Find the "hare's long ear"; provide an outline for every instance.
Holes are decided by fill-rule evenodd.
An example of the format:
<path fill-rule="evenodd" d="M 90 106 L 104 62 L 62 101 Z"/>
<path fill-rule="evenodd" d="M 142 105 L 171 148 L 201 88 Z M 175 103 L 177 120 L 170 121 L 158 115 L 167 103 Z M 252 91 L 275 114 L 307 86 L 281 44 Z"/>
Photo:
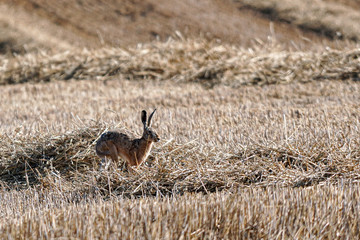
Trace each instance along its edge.
<path fill-rule="evenodd" d="M 152 126 L 151 125 L 151 120 L 156 110 L 155 108 L 154 110 L 150 115 L 148 121 L 148 127 Z"/>
<path fill-rule="evenodd" d="M 147 112 L 144 110 L 142 110 L 141 115 L 141 120 L 144 126 L 144 130 L 146 127 Z"/>

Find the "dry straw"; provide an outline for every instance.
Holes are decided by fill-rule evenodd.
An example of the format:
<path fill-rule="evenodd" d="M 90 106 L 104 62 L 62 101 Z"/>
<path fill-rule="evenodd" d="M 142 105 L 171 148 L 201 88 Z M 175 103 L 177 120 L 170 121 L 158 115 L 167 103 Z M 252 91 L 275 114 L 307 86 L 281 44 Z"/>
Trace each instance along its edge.
<path fill-rule="evenodd" d="M 168 96 L 166 87 L 172 83 L 181 82 L 201 93 L 191 95 L 186 91 L 173 96 L 174 104 L 162 105 L 172 109 L 163 110 L 161 130 L 172 129 L 175 137 L 164 138 L 152 151 L 148 161 L 137 170 L 128 171 L 122 162 L 112 164 L 108 170 L 100 172 L 98 168 L 100 159 L 95 155 L 94 145 L 99 136 L 115 125 L 100 121 L 73 127 L 65 133 L 40 131 L 35 134 L 22 135 L 14 126 L 14 134 L 0 133 L 0 182 L 2 187 L 0 198 L 0 238 L 29 239 L 67 238 L 132 239 L 261 239 L 315 238 L 322 239 L 333 239 L 339 236 L 354 238 L 359 237 L 359 189 L 360 169 L 358 88 L 359 50 L 339 51 L 329 50 L 319 53 L 284 51 L 263 47 L 250 50 L 220 44 L 188 40 L 141 46 L 135 49 L 106 49 L 51 56 L 41 55 L 29 55 L 2 62 L 1 77 L 3 84 L 67 79 L 108 80 L 114 76 L 118 79 L 168 81 L 156 95 L 158 105 Z M 130 90 L 122 99 L 129 104 L 142 95 Z M 276 83 L 292 83 L 272 86 L 236 88 L 245 85 Z M 193 96 L 180 109 L 176 103 L 185 96 Z M 192 82 L 199 82 L 215 89 L 200 89 Z M 38 88 L 46 96 L 51 95 L 47 88 Z M 75 96 L 73 81 L 68 88 Z M 69 124 L 66 119 L 58 119 L 62 124 Z M 202 139 L 188 138 L 197 134 Z M 175 113 L 166 118 L 166 111 Z M 123 117 L 130 119 L 131 113 Z M 15 94 L 11 86 L 9 91 Z"/>
<path fill-rule="evenodd" d="M 354 138 L 348 147 L 346 142 L 341 146 L 327 146 L 327 138 L 319 135 L 310 146 L 299 144 L 278 145 L 274 147 L 255 144 L 249 144 L 245 149 L 228 152 L 218 148 L 209 148 L 194 141 L 187 143 L 179 144 L 171 140 L 154 149 L 148 161 L 138 169 L 130 172 L 124 167 L 123 162 L 112 164 L 108 171 L 98 171 L 99 161 L 93 149 L 96 140 L 107 127 L 98 124 L 93 126 L 76 130 L 60 136 L 42 136 L 35 138 L 29 138 L 12 140 L 2 137 L 1 161 L 0 175 L 3 186 L 9 188 L 25 188 L 36 186 L 43 188 L 58 189 L 70 192 L 79 191 L 84 193 L 112 195 L 137 196 L 155 195 L 160 196 L 180 194 L 187 192 L 202 192 L 207 193 L 224 190 L 232 191 L 241 186 L 265 186 L 274 185 L 298 187 L 303 186 L 309 186 L 326 181 L 336 181 L 340 179 L 359 179 L 357 162 L 360 157 L 360 152 L 356 148 L 345 152 L 342 150 L 359 144 Z"/>
<path fill-rule="evenodd" d="M 299 138 L 289 142 L 287 136 L 282 144 L 265 144 L 260 141 L 254 141 L 231 151 L 215 146 L 207 146 L 195 140 L 179 144 L 174 141 L 170 141 L 155 148 L 148 162 L 137 171 L 133 173 L 126 172 L 121 165 L 115 165 L 106 172 L 98 172 L 98 160 L 93 150 L 95 142 L 102 132 L 111 127 L 100 123 L 56 136 L 50 136 L 40 133 L 36 136 L 12 138 L 2 134 L 0 177 L 4 186 L 13 187 L 28 187 L 32 186 L 55 187 L 70 191 L 101 192 L 107 195 L 115 194 L 136 195 L 164 195 L 188 192 L 203 192 L 208 193 L 219 190 L 229 190 L 248 185 L 259 185 L 308 186 L 328 180 L 336 180 L 341 178 L 358 179 L 356 163 L 359 159 L 358 141 L 356 137 L 356 109 L 352 109 L 349 118 L 355 124 L 351 131 L 347 131 L 347 124 L 332 133 L 315 129 L 312 139 L 297 132 Z M 210 42 L 185 40 L 140 46 L 134 49 L 105 49 L 72 53 L 66 53 L 50 56 L 32 54 L 2 62 L 0 77 L 3 84 L 73 79 L 78 80 L 107 80 L 114 76 L 118 76 L 133 80 L 148 79 L 175 82 L 200 82 L 207 86 L 213 86 L 217 84 L 228 85 L 235 88 L 244 85 L 319 81 L 324 79 L 331 80 L 359 80 L 359 58 L 360 50 L 312 52 L 293 52 L 280 50 L 275 46 L 263 46 L 247 50 L 232 46 Z M 291 110 L 291 116 L 302 115 L 297 111 Z"/>
<path fill-rule="evenodd" d="M 310 188 L 279 188 L 275 187 L 261 188 L 243 188 L 234 194 L 218 193 L 206 195 L 198 194 L 186 194 L 174 197 L 129 199 L 115 198 L 105 201 L 100 198 L 87 198 L 80 195 L 34 190 L 18 192 L 4 192 L 0 204 L 1 208 L 0 233 L 0 238 L 27 239 L 69 238 L 82 239 L 248 239 L 287 239 L 291 238 L 308 239 L 335 239 L 340 237 L 355 239 L 359 236 L 359 209 L 359 185 L 344 182 L 333 185 L 327 184 Z"/>
<path fill-rule="evenodd" d="M 305 82 L 329 79 L 347 80 L 347 79 L 359 81 L 359 59 L 360 49 L 355 49 L 346 51 L 326 50 L 319 52 L 294 52 L 281 50 L 279 46 L 262 44 L 251 49 L 245 49 L 235 46 L 204 41 L 195 41 L 191 40 L 175 41 L 170 40 L 166 43 L 158 43 L 142 45 L 132 49 L 111 48 L 89 51 L 67 52 L 55 55 L 37 54 L 29 54 L 25 56 L 20 56 L 10 60 L 6 59 L 0 62 L 0 84 L 11 84 L 29 82 L 43 82 L 57 80 L 106 80 L 114 76 L 121 77 L 132 80 L 153 79 L 161 81 L 168 80 L 179 82 L 199 82 L 209 87 L 220 83 L 233 87 L 239 87 L 243 85 L 258 85 L 284 83 L 288 83 L 296 81 Z"/>

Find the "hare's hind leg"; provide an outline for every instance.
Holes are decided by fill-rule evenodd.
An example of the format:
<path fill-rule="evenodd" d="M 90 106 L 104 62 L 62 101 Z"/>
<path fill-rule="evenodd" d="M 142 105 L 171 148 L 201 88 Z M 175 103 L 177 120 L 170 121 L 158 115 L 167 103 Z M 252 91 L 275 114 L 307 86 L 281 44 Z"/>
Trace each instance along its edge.
<path fill-rule="evenodd" d="M 108 144 L 109 152 L 110 152 L 109 156 L 113 162 L 117 162 L 118 158 L 118 152 L 115 144 L 111 142 L 111 143 Z M 111 162 L 111 161 L 108 160 L 106 163 L 105 168 L 107 170 Z"/>

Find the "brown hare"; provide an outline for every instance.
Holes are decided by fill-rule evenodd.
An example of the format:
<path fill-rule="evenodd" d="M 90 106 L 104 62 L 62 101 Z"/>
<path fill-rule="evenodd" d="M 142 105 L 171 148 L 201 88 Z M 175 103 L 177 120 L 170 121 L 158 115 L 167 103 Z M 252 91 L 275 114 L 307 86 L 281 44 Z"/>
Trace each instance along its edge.
<path fill-rule="evenodd" d="M 146 160 L 151 150 L 153 143 L 160 140 L 159 136 L 151 129 L 151 120 L 156 110 L 156 108 L 150 115 L 147 121 L 147 113 L 144 109 L 141 113 L 141 120 L 143 124 L 143 134 L 141 138 L 135 139 L 124 133 L 117 131 L 110 131 L 103 133 L 96 143 L 96 154 L 101 158 L 100 171 L 102 168 L 102 166 L 106 160 L 106 158 L 110 157 L 112 161 L 116 162 L 119 156 L 125 161 L 127 165 L 138 167 L 140 164 Z"/>

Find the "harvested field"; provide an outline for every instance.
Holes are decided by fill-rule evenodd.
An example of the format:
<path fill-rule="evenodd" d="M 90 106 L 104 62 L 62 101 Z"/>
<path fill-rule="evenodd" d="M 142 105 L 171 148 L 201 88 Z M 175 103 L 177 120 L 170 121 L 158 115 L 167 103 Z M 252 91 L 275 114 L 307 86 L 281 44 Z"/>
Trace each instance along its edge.
<path fill-rule="evenodd" d="M 166 43 L 157 43 L 141 45 L 136 48 L 108 48 L 92 51 L 85 50 L 81 52 L 68 52 L 49 56 L 44 54 L 20 56 L 11 60 L 0 61 L 1 68 L 0 84 L 9 84 L 29 82 L 47 82 L 52 80 L 85 79 L 107 80 L 110 78 L 119 77 L 131 80 L 156 80 L 161 81 L 168 80 L 178 83 L 199 82 L 208 87 L 212 87 L 217 84 L 227 85 L 235 88 L 244 85 L 262 85 L 297 82 L 305 82 L 323 80 L 348 80 L 359 81 L 360 66 L 359 61 L 360 49 L 338 50 L 324 49 L 320 52 L 305 52 L 285 50 L 276 44 L 261 44 L 249 50 L 231 45 L 219 44 L 215 42 L 186 40 L 182 41 L 170 40 Z"/>
<path fill-rule="evenodd" d="M 19 212 L 7 215 L 7 219 L 16 216 L 12 225 L 0 223 L 4 232 L 14 237 L 29 236 L 28 227 L 37 229 L 34 238 L 65 236 L 98 238 L 100 232 L 88 230 L 99 229 L 98 224 L 103 224 L 102 235 L 114 238 L 123 236 L 128 239 L 135 237 L 170 238 L 177 236 L 200 238 L 230 238 L 237 236 L 258 238 L 276 236 L 292 221 L 298 224 L 283 233 L 281 239 L 292 236 L 326 238 L 343 232 L 352 237 L 358 235 L 356 225 L 359 219 L 352 209 L 358 209 L 357 195 L 358 191 L 360 153 L 359 148 L 360 123 L 359 114 L 358 50 L 328 51 L 321 53 L 277 51 L 265 47 L 246 51 L 232 46 L 188 40 L 148 45 L 135 49 L 109 49 L 72 55 L 67 54 L 52 56 L 30 55 L 14 59 L 12 63 L 4 64 L 2 75 L 29 81 L 18 85 L 3 80 L 1 100 L 1 186 L 10 194 L 24 194 L 32 199 L 39 193 L 44 198 L 54 198 L 59 207 L 47 207 L 39 211 L 34 208 L 21 210 L 21 197 L 14 198 L 20 205 L 11 211 L 25 211 L 25 215 Z M 94 151 L 95 140 L 106 130 L 116 127 L 129 129 L 136 135 L 141 135 L 140 110 L 158 108 L 153 125 L 163 140 L 156 144 L 148 161 L 134 172 L 127 172 L 122 162 L 112 164 L 107 171 L 98 172 L 99 160 Z M 335 220 L 339 213 L 329 207 L 331 202 L 343 207 L 339 193 L 354 204 L 341 216 L 349 222 L 345 229 L 339 221 L 335 228 L 326 228 L 326 224 Z M 223 214 L 233 216 L 227 221 L 219 220 L 220 224 L 207 223 L 211 213 L 206 211 L 213 204 Z M 63 78 L 65 70 L 82 63 L 81 69 L 72 72 L 69 81 Z M 90 211 L 93 219 L 89 224 L 81 223 L 85 211 Z M 315 199 L 308 211 L 300 206 L 310 199 Z M 72 221 L 79 223 L 79 230 L 74 234 Z M 257 204 L 269 201 L 269 208 L 262 208 Z M 318 220 L 309 220 L 317 208 Z M 166 208 L 173 209 L 178 215 L 166 216 L 170 213 Z M 159 221 L 149 223 L 152 213 Z M 130 225 L 137 218 L 143 225 Z M 264 76 L 254 83 L 253 75 Z M 71 219 L 68 226 L 62 221 L 65 217 Z M 290 208 L 298 200 L 299 209 Z M 275 220 L 278 213 L 287 218 Z M 122 226 L 130 226 L 131 231 L 124 231 Z M 311 229 L 303 227 L 317 222 Z M 227 74 L 216 74 L 219 69 Z M 178 56 L 181 62 L 169 56 Z M 100 223 L 98 214 L 104 214 Z M 189 212 L 187 205 L 196 212 Z M 49 76 L 46 82 L 41 76 Z M 37 74 L 27 75 L 30 70 Z M 30 219 L 38 219 L 30 224 Z"/>
<path fill-rule="evenodd" d="M 359 238 L 360 140 L 360 50 L 357 44 L 356 28 L 349 28 L 348 16 L 356 20 L 356 10 L 356 1 L 315 1 L 311 8 L 304 8 L 301 2 L 284 1 L 281 6 L 275 1 L 222 1 L 212 0 L 177 2 L 170 6 L 165 0 L 161 6 L 154 1 L 124 1 L 124 9 L 115 1 L 100 5 L 92 1 L 78 1 L 72 5 L 39 0 L 23 1 L 0 0 L 0 22 L 3 46 L 0 62 L 0 239 L 355 239 Z M 111 163 L 108 169 L 99 171 L 100 160 L 93 147 L 100 135 L 109 129 L 118 128 L 132 132 L 136 136 L 142 136 L 141 109 L 149 111 L 156 108 L 152 126 L 162 140 L 155 144 L 147 161 L 136 169 L 128 169 L 122 160 Z M 140 24 L 145 35 L 140 36 L 134 31 L 126 35 L 116 29 L 120 22 L 126 22 L 127 32 Z M 237 38 L 237 32 L 252 22 L 252 32 Z M 156 27 L 157 41 L 148 42 L 152 27 Z M 307 20 L 306 10 L 313 15 L 327 18 Z M 122 15 L 113 24 L 106 25 L 115 14 Z M 209 13 L 192 14 L 205 6 Z M 180 31 L 169 27 L 185 22 Z M 210 33 L 190 38 L 204 29 Z M 186 3 L 192 4 L 191 11 L 184 13 Z M 326 31 L 326 37 L 316 30 L 319 26 Z M 124 36 L 121 42 L 113 43 L 118 36 Z M 83 10 L 77 16 L 72 9 Z M 159 24 L 164 17 L 168 19 L 164 25 Z M 186 23 L 195 25 L 186 31 Z M 212 9 L 219 9 L 219 14 L 212 13 Z M 219 29 L 219 23 L 229 24 Z M 336 18 L 336 24 L 329 24 Z"/>
<path fill-rule="evenodd" d="M 36 239 L 53 238 L 106 239 L 171 239 L 175 238 L 198 239 L 287 239 L 291 238 L 312 239 L 334 239 L 340 236 L 346 238 L 357 238 L 359 234 L 359 184 L 339 183 L 341 184 L 317 186 L 310 188 L 245 188 L 233 194 L 216 193 L 207 195 L 195 194 L 186 194 L 182 196 L 159 198 L 147 198 L 133 199 L 115 198 L 105 201 L 98 198 L 84 199 L 83 195 L 55 193 L 49 194 L 32 190 L 25 192 L 34 196 L 31 200 L 25 198 L 23 192 L 19 193 L 14 192 L 2 194 L 1 211 L 2 218 L 12 224 L 0 225 L 2 239 L 7 237 Z M 19 214 L 18 209 L 31 208 L 26 214 Z M 4 199 L 8 204 L 3 204 Z M 279 233 L 279 229 L 285 230 Z"/>
<path fill-rule="evenodd" d="M 197 1 L 187 0 L 175 1 L 155 0 L 133 1 L 135 0 L 109 1 L 96 0 L 78 1 L 62 0 L 61 2 L 54 0 L 0 0 L 0 43 L 8 44 L 8 48 L 2 51 L 6 53 L 35 52 L 46 49 L 56 53 L 60 50 L 73 50 L 78 48 L 121 47 L 135 46 L 139 43 L 146 43 L 156 40 L 165 41 L 170 37 L 176 36 L 176 32 L 181 32 L 185 37 L 212 40 L 216 39 L 224 43 L 229 43 L 249 47 L 258 41 L 267 42 L 269 38 L 275 39 L 287 48 L 293 48 L 302 50 L 316 49 L 324 45 L 339 48 L 349 45 L 354 45 L 353 40 L 358 38 L 356 27 L 358 24 L 355 1 L 345 1 L 350 3 L 339 4 L 332 1 L 316 1 L 311 3 L 299 1 L 287 1 L 281 5 L 274 1 L 212 0 L 201 0 Z M 347 21 L 341 21 L 331 21 L 340 18 Z M 322 8 L 331 10 L 322 12 Z M 307 6 L 312 6 L 311 12 Z M 342 34 L 340 39 L 337 32 Z M 342 23 L 345 27 L 340 29 Z M 350 12 L 351 16 L 345 13 Z"/>
<path fill-rule="evenodd" d="M 273 19 L 287 22 L 291 24 L 307 30 L 314 31 L 333 39 L 348 39 L 358 41 L 360 36 L 360 27 L 356 23 L 360 20 L 359 5 L 358 1 L 345 1 L 345 4 L 340 1 L 323 1 L 319 0 L 313 1 L 294 1 L 288 0 L 284 1 L 272 0 L 268 1 L 254 0 L 239 0 L 244 6 L 261 12 L 267 16 Z"/>

